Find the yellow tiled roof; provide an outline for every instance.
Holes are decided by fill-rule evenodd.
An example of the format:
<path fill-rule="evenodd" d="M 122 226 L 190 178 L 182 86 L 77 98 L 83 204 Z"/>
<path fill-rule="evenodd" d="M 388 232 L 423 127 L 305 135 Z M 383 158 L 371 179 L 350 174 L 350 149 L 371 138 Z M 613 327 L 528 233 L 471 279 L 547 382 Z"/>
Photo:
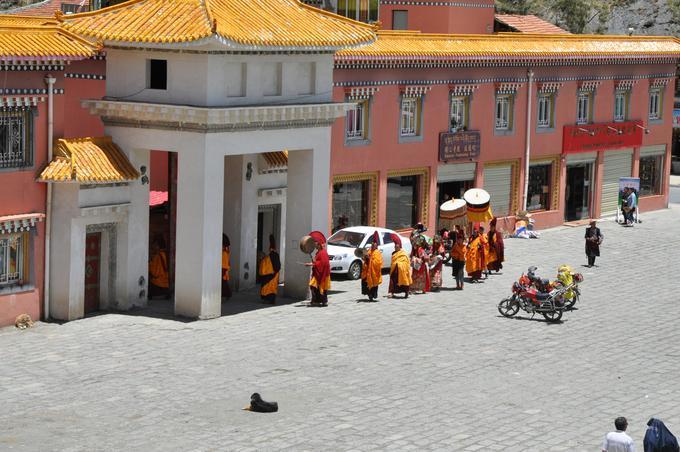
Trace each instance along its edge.
<path fill-rule="evenodd" d="M 109 183 L 130 181 L 139 178 L 140 174 L 132 165 L 123 152 L 112 141 L 111 137 L 100 137 L 96 138 L 88 137 L 73 139 L 59 139 L 54 148 L 54 158 L 40 174 L 37 180 L 45 182 Z"/>
<path fill-rule="evenodd" d="M 94 55 L 98 51 L 98 46 L 68 31 L 59 28 L 56 22 L 39 18 L 29 18 L 18 16 L 6 16 L 0 15 L 0 59 L 4 60 L 13 59 L 33 59 L 42 60 L 65 59 L 83 59 Z"/>
<path fill-rule="evenodd" d="M 245 46 L 335 48 L 363 44 L 375 39 L 375 27 L 351 20 L 301 3 L 297 0 L 132 0 L 127 2 L 97 11 L 60 17 L 65 28 L 80 34 L 109 41 L 149 43 L 174 43 L 196 41 L 214 35 L 218 38 Z"/>
<path fill-rule="evenodd" d="M 342 50 L 335 55 L 338 60 L 404 59 L 435 59 L 515 57 L 625 57 L 668 56 L 680 57 L 680 44 L 672 37 L 658 37 L 595 35 L 560 35 L 505 33 L 490 35 L 458 35 L 426 34 L 415 31 L 398 32 L 394 31 L 379 31 L 377 41 L 367 45 Z"/>

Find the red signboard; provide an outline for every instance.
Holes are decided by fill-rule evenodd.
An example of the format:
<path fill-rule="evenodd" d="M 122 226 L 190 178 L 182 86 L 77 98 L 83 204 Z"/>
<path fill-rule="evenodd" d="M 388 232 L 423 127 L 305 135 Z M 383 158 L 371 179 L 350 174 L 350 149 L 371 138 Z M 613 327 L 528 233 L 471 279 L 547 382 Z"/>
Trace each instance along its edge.
<path fill-rule="evenodd" d="M 563 137 L 563 153 L 574 153 L 626 148 L 637 147 L 641 146 L 643 135 L 645 129 L 642 125 L 642 121 L 630 121 L 626 122 L 618 122 L 568 126 L 564 126 Z"/>

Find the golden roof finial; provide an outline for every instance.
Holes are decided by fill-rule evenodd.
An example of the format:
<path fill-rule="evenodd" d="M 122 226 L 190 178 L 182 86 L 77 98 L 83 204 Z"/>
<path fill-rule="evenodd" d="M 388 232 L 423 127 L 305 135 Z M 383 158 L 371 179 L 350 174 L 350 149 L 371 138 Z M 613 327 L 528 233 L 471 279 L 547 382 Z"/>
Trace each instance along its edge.
<path fill-rule="evenodd" d="M 217 18 L 213 19 L 211 30 L 212 33 L 216 33 L 217 31 Z"/>

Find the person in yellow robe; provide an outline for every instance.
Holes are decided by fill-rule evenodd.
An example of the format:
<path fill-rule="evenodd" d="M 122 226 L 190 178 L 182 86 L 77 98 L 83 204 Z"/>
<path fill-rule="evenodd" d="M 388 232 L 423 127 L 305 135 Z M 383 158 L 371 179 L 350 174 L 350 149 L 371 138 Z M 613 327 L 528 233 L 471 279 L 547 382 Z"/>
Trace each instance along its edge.
<path fill-rule="evenodd" d="M 456 280 L 456 290 L 463 290 L 464 284 L 464 272 L 466 264 L 467 250 L 464 240 L 464 235 L 461 233 L 456 234 L 455 243 L 450 253 L 451 257 L 453 274 Z"/>
<path fill-rule="evenodd" d="M 403 293 L 405 294 L 404 298 L 408 298 L 410 287 L 412 283 L 411 270 L 411 264 L 409 256 L 402 248 L 402 244 L 401 239 L 398 234 L 390 234 L 395 246 L 395 251 L 392 255 L 391 261 L 390 272 L 389 294 L 393 296 L 398 293 Z"/>
<path fill-rule="evenodd" d="M 273 235 L 269 235 L 269 240 L 270 244 L 268 254 L 260 262 L 258 270 L 258 281 L 261 285 L 260 291 L 261 299 L 266 302 L 273 304 L 275 305 L 278 288 L 280 267 L 281 269 L 280 257 L 276 249 L 276 242 Z"/>
<path fill-rule="evenodd" d="M 164 296 L 168 299 L 170 295 L 169 286 L 168 262 L 165 250 L 165 243 L 162 237 L 157 237 L 152 244 L 151 254 L 152 258 L 149 264 L 149 300 L 155 296 Z"/>
<path fill-rule="evenodd" d="M 229 299 L 232 294 L 231 289 L 229 283 L 230 277 L 229 273 L 230 269 L 230 241 L 227 235 L 223 233 L 222 246 L 222 261 L 221 265 L 222 269 L 222 283 L 221 294 L 223 298 Z"/>
<path fill-rule="evenodd" d="M 370 250 L 369 249 L 364 257 L 361 276 L 362 294 L 367 295 L 370 302 L 377 301 L 378 293 L 378 288 L 382 281 L 382 271 L 383 261 L 382 254 L 378 247 L 379 245 L 379 235 L 376 230 L 373 235 L 373 239 Z"/>
<path fill-rule="evenodd" d="M 306 266 L 312 267 L 312 270 L 309 284 L 311 295 L 311 306 L 326 306 L 328 302 L 328 292 L 331 287 L 331 282 L 330 261 L 326 249 L 326 237 L 319 231 L 311 231 L 310 235 L 316 244 L 316 253 L 314 257 L 314 261 L 310 263 L 305 263 Z"/>
<path fill-rule="evenodd" d="M 482 244 L 482 254 L 481 252 L 482 261 L 481 265 L 483 274 L 485 279 L 487 278 L 489 273 L 488 269 L 488 265 L 490 258 L 490 248 L 487 233 L 486 235 L 484 227 L 480 226 L 479 229 L 479 239 Z"/>
<path fill-rule="evenodd" d="M 474 229 L 470 238 L 467 246 L 466 267 L 466 271 L 472 282 L 478 282 L 482 276 L 482 272 L 484 268 L 483 263 L 483 244 L 481 241 L 478 229 Z"/>

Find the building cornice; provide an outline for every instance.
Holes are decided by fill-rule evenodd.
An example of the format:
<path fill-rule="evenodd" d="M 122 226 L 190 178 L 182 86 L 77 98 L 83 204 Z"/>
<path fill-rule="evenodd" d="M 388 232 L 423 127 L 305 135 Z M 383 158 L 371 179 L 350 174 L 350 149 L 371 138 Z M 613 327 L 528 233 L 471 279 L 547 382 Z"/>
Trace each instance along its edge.
<path fill-rule="evenodd" d="M 352 102 L 336 103 L 238 107 L 204 107 L 105 100 L 85 100 L 80 103 L 93 114 L 101 116 L 106 125 L 198 132 L 206 133 L 253 130 L 310 127 L 322 127 L 331 125 L 335 119 L 343 116 L 356 105 Z"/>
<path fill-rule="evenodd" d="M 459 57 L 444 58 L 440 57 L 367 57 L 339 56 L 335 55 L 335 69 L 416 69 L 451 68 L 476 67 L 512 67 L 581 66 L 624 65 L 659 64 L 675 64 L 679 61 L 677 57 L 647 55 L 620 57 L 603 56 L 589 57 L 584 56 L 562 57 L 529 58 L 513 57 L 477 57 L 473 58 Z"/>

